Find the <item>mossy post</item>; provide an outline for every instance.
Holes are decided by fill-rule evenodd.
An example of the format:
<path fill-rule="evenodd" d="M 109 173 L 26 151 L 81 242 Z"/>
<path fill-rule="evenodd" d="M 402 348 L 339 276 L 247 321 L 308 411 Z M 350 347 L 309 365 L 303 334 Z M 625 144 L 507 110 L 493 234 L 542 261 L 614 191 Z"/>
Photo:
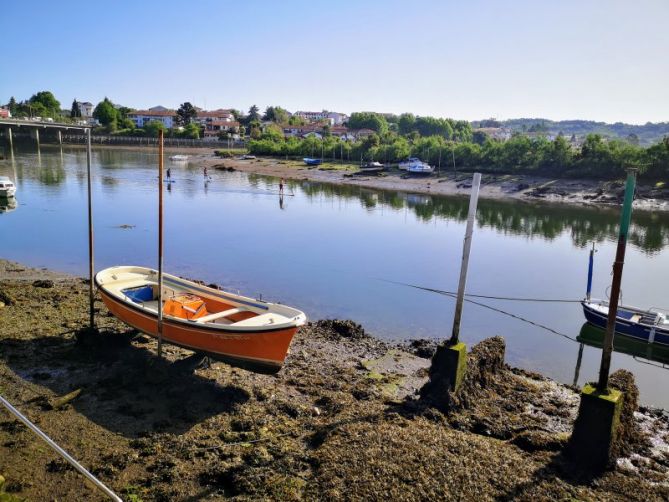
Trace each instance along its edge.
<path fill-rule="evenodd" d="M 457 392 L 464 378 L 466 370 L 466 345 L 459 340 L 460 328 L 468 268 L 468 265 L 478 200 L 481 177 L 481 173 L 475 173 L 473 177 L 466 230 L 463 246 L 462 262 L 451 338 L 445 345 L 439 348 L 433 360 L 433 364 L 439 364 L 446 375 L 452 391 Z"/>
<path fill-rule="evenodd" d="M 571 440 L 571 447 L 577 454 L 578 459 L 596 469 L 604 469 L 614 461 L 612 457 L 612 446 L 616 439 L 624 395 L 620 391 L 609 389 L 608 385 L 612 350 L 626 247 L 628 230 L 631 220 L 632 206 L 636 181 L 636 168 L 629 168 L 628 172 L 620 225 L 619 237 L 613 269 L 613 275 L 606 332 L 603 344 L 602 357 L 600 368 L 599 379 L 596 385 L 586 384 L 581 394 L 581 401 Z"/>

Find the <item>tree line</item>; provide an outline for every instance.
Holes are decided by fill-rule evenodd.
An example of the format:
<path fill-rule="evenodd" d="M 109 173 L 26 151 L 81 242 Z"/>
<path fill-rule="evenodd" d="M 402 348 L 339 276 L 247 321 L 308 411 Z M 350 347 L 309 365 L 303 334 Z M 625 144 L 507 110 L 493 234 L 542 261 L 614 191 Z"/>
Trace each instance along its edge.
<path fill-rule="evenodd" d="M 400 162 L 410 157 L 418 157 L 443 171 L 478 171 L 500 174 L 531 174 L 560 177 L 581 177 L 611 179 L 624 177 L 626 166 L 634 165 L 639 166 L 641 175 L 648 179 L 659 180 L 669 178 L 669 136 L 649 147 L 645 148 L 620 140 L 606 140 L 599 135 L 588 135 L 580 146 L 575 147 L 561 135 L 552 140 L 540 136 L 532 138 L 518 134 L 505 141 L 499 141 L 487 138 L 481 144 L 470 141 L 454 141 L 439 135 L 407 137 L 389 131 L 381 135 L 374 133 L 365 138 L 352 142 L 327 134 L 323 137 L 287 138 L 272 131 L 248 142 L 248 148 L 251 153 L 258 155 L 293 157 L 313 156 L 345 162 L 374 161 L 391 164 Z"/>

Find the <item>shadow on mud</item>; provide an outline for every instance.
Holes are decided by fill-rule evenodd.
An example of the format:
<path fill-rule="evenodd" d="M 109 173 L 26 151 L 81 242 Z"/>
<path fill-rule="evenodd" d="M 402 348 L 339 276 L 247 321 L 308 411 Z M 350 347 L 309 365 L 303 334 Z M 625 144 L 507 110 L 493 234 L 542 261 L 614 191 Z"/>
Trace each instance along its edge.
<path fill-rule="evenodd" d="M 44 337 L 29 339 L 0 339 L 0 356 L 13 371 L 24 380 L 47 388 L 57 395 L 63 395 L 81 388 L 81 394 L 69 404 L 78 412 L 108 430 L 130 438 L 141 437 L 151 433 L 166 433 L 181 434 L 209 417 L 234 410 L 251 396 L 242 388 L 230 385 L 224 386 L 192 373 L 194 369 L 202 360 L 196 355 L 174 362 L 158 358 L 151 350 L 129 343 L 136 332 L 117 333 L 111 332 L 93 336 L 79 337 L 79 341 L 57 337 Z M 37 396 L 26 388 L 22 392 L 25 402 L 33 402 L 48 410 L 50 406 L 44 396 Z M 48 413 L 61 413 L 58 409 Z"/>

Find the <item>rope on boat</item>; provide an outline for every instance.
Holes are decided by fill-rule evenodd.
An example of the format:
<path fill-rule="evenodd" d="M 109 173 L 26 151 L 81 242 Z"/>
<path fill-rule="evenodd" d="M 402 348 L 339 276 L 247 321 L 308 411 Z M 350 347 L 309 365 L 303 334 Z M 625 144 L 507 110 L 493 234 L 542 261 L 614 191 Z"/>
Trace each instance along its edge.
<path fill-rule="evenodd" d="M 526 318 L 486 304 L 468 298 L 464 298 L 467 302 L 519 320 L 545 330 L 572 341 L 579 342 L 576 338 L 553 329 L 549 327 Z M 439 294 L 453 298 L 456 298 L 456 293 L 414 285 L 393 281 L 386 281 L 397 284 Z M 492 297 L 480 295 L 466 295 L 464 296 L 479 297 L 494 299 L 498 299 L 523 300 L 516 298 L 512 298 Z M 530 299 L 527 301 L 550 301 L 577 302 L 570 300 L 548 300 Z M 582 300 L 578 300 L 579 304 Z"/>
<path fill-rule="evenodd" d="M 122 502 L 122 499 L 118 496 L 79 463 L 49 437 L 8 402 L 4 397 L 0 396 L 0 404 L 4 406 L 7 410 L 27 427 L 44 441 L 65 460 L 90 481 L 101 491 L 111 499 L 117 502 Z"/>

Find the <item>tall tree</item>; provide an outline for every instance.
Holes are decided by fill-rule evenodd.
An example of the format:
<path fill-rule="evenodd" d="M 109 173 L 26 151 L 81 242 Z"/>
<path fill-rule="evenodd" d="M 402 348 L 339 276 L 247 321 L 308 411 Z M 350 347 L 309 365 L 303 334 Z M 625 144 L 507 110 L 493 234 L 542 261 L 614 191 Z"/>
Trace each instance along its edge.
<path fill-rule="evenodd" d="M 197 111 L 193 105 L 189 101 L 181 104 L 176 113 L 176 123 L 181 126 L 185 126 L 191 123 L 193 119 L 197 117 Z"/>
<path fill-rule="evenodd" d="M 32 96 L 29 101 L 29 105 L 34 111 L 33 115 L 42 115 L 55 116 L 60 113 L 60 103 L 50 91 L 40 91 Z"/>
<path fill-rule="evenodd" d="M 119 114 L 118 110 L 114 106 L 113 104 L 106 96 L 95 108 L 93 112 L 93 117 L 97 119 L 102 124 L 111 130 L 115 130 L 118 124 Z"/>
<path fill-rule="evenodd" d="M 249 110 L 249 112 L 245 119 L 246 123 L 249 124 L 253 122 L 259 122 L 261 118 L 260 114 L 259 113 L 259 109 L 256 105 L 252 105 Z"/>
<path fill-rule="evenodd" d="M 7 106 L 13 116 L 16 114 L 18 107 L 17 103 L 13 95 L 8 102 Z"/>
<path fill-rule="evenodd" d="M 81 111 L 78 103 L 76 99 L 76 97 L 73 101 L 71 108 L 70 117 L 71 118 L 76 118 L 81 117 Z"/>
<path fill-rule="evenodd" d="M 284 124 L 288 122 L 290 114 L 284 109 L 278 106 L 268 106 L 263 116 L 263 120 L 267 121 L 271 121 L 280 124 Z"/>

